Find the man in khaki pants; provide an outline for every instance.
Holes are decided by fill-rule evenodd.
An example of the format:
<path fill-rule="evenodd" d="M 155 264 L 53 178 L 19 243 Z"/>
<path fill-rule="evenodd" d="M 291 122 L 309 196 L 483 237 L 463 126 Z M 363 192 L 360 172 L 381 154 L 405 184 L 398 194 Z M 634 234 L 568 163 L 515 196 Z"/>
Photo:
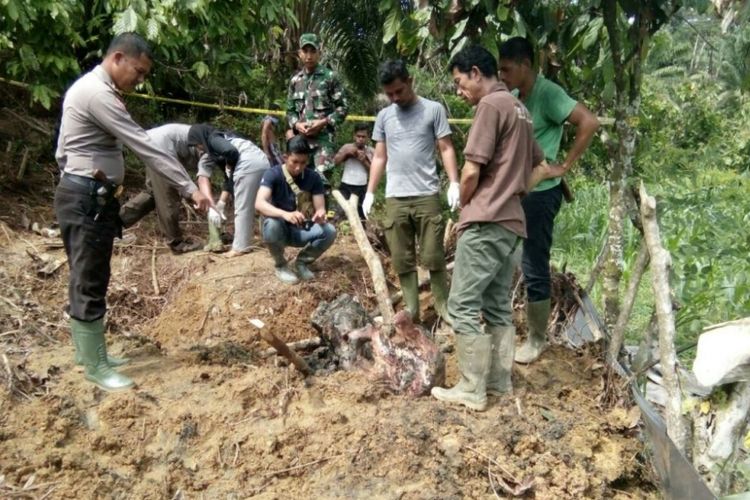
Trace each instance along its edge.
<path fill-rule="evenodd" d="M 456 158 L 445 108 L 441 104 L 419 96 L 414 92 L 412 79 L 403 60 L 389 60 L 379 67 L 379 81 L 392 104 L 378 113 L 372 135 L 377 144 L 370 168 L 370 178 L 363 205 L 363 212 L 366 217 L 372 207 L 375 191 L 384 171 L 387 171 L 385 233 L 391 253 L 393 267 L 398 274 L 405 304 L 415 322 L 419 320 L 419 296 L 416 266 L 416 248 L 418 243 L 421 265 L 429 270 L 431 288 L 437 313 L 447 322 L 451 322 L 447 309 L 448 286 L 443 241 L 444 228 L 439 193 L 440 182 L 435 163 L 436 145 L 441 154 L 444 168 L 450 182 L 447 194 L 449 207 L 455 210 L 458 205 L 458 178 Z"/>

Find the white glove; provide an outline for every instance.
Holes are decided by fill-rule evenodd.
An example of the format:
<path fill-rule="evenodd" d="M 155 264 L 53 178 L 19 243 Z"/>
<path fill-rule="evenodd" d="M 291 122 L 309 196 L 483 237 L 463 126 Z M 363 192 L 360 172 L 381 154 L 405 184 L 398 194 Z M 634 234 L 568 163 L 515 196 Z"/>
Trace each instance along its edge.
<path fill-rule="evenodd" d="M 214 208 L 210 206 L 208 213 L 208 222 L 215 227 L 220 227 L 223 220 L 227 219 L 218 211 Z"/>
<path fill-rule="evenodd" d="M 450 207 L 453 212 L 459 207 L 460 203 L 460 184 L 457 182 L 451 182 L 448 189 L 447 194 L 447 200 Z"/>
<path fill-rule="evenodd" d="M 374 202 L 374 197 L 372 193 L 368 191 L 365 195 L 362 205 L 363 213 L 367 219 L 372 208 L 372 206 Z"/>
<path fill-rule="evenodd" d="M 216 211 L 221 215 L 222 219 L 226 220 L 225 213 L 225 209 L 226 203 L 222 200 L 221 200 L 216 203 Z"/>

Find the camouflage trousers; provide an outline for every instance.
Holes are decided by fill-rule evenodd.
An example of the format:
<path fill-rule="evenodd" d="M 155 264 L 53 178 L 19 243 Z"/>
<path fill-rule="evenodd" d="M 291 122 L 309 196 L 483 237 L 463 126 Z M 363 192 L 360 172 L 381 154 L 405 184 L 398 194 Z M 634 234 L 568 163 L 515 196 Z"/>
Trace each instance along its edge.
<path fill-rule="evenodd" d="M 314 148 L 313 151 L 312 162 L 316 171 L 322 176 L 324 184 L 329 187 L 330 183 L 326 176 L 326 173 L 335 167 L 334 158 L 336 151 L 333 139 L 333 136 L 327 134 L 325 135 L 321 134 L 313 141 L 311 141 Z"/>

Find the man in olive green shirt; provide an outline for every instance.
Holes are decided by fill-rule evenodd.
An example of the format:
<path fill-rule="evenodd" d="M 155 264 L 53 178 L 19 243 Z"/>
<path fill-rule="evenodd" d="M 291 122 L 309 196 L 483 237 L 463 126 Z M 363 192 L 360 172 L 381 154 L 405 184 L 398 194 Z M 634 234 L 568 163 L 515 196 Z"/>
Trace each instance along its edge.
<path fill-rule="evenodd" d="M 522 202 L 526 220 L 528 236 L 523 245 L 522 268 L 527 289 L 527 323 L 529 332 L 527 340 L 516 352 L 515 361 L 521 363 L 530 363 L 538 358 L 546 344 L 546 329 L 550 308 L 551 287 L 550 282 L 550 251 L 552 243 L 554 220 L 561 206 L 562 196 L 561 180 L 586 149 L 599 126 L 597 118 L 584 105 L 568 96 L 560 86 L 538 74 L 534 66 L 534 50 L 529 41 L 521 37 L 513 37 L 500 46 L 500 77 L 511 90 L 517 90 L 518 96 L 530 112 L 533 120 L 534 135 L 555 177 L 541 182 Z M 557 159 L 564 126 L 566 121 L 575 126 L 575 139 L 563 162 L 558 164 Z"/>

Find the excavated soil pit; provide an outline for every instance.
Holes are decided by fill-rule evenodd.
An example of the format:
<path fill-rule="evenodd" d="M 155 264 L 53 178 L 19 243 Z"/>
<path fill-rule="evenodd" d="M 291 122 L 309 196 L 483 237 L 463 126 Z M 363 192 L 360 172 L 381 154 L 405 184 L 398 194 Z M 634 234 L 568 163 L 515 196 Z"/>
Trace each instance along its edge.
<path fill-rule="evenodd" d="M 300 286 L 283 286 L 274 277 L 269 256 L 263 250 L 231 260 L 202 252 L 175 257 L 164 250 L 153 251 L 153 232 L 139 229 L 137 245 L 115 251 L 111 289 L 110 350 L 133 358 L 123 372 L 137 380 L 137 389 L 118 394 L 106 394 L 86 382 L 74 365 L 62 310 L 67 282 L 66 266 L 47 279 L 36 275 L 27 248 L 44 249 L 43 238 L 15 227 L 0 235 L 1 282 L 12 287 L 0 303 L 0 347 L 5 356 L 0 401 L 0 494 L 41 498 L 325 498 L 490 498 L 524 490 L 526 498 L 634 498 L 658 497 L 638 433 L 638 413 L 629 406 L 603 409 L 599 402 L 604 386 L 604 367 L 598 352 L 552 347 L 537 364 L 514 370 L 515 393 L 493 398 L 484 414 L 447 406 L 427 397 L 413 399 L 391 394 L 359 371 L 321 373 L 306 380 L 278 358 L 259 355 L 268 348 L 248 321 L 256 317 L 287 343 L 317 335 L 308 321 L 317 304 L 345 292 L 358 296 L 368 310 L 375 307 L 367 269 L 352 239 L 344 235 L 316 265 L 317 280 Z M 456 380 L 455 355 L 446 354 L 448 383 Z M 49 254 L 60 257 L 62 249 L 51 249 Z M 154 293 L 154 273 L 160 292 Z"/>

